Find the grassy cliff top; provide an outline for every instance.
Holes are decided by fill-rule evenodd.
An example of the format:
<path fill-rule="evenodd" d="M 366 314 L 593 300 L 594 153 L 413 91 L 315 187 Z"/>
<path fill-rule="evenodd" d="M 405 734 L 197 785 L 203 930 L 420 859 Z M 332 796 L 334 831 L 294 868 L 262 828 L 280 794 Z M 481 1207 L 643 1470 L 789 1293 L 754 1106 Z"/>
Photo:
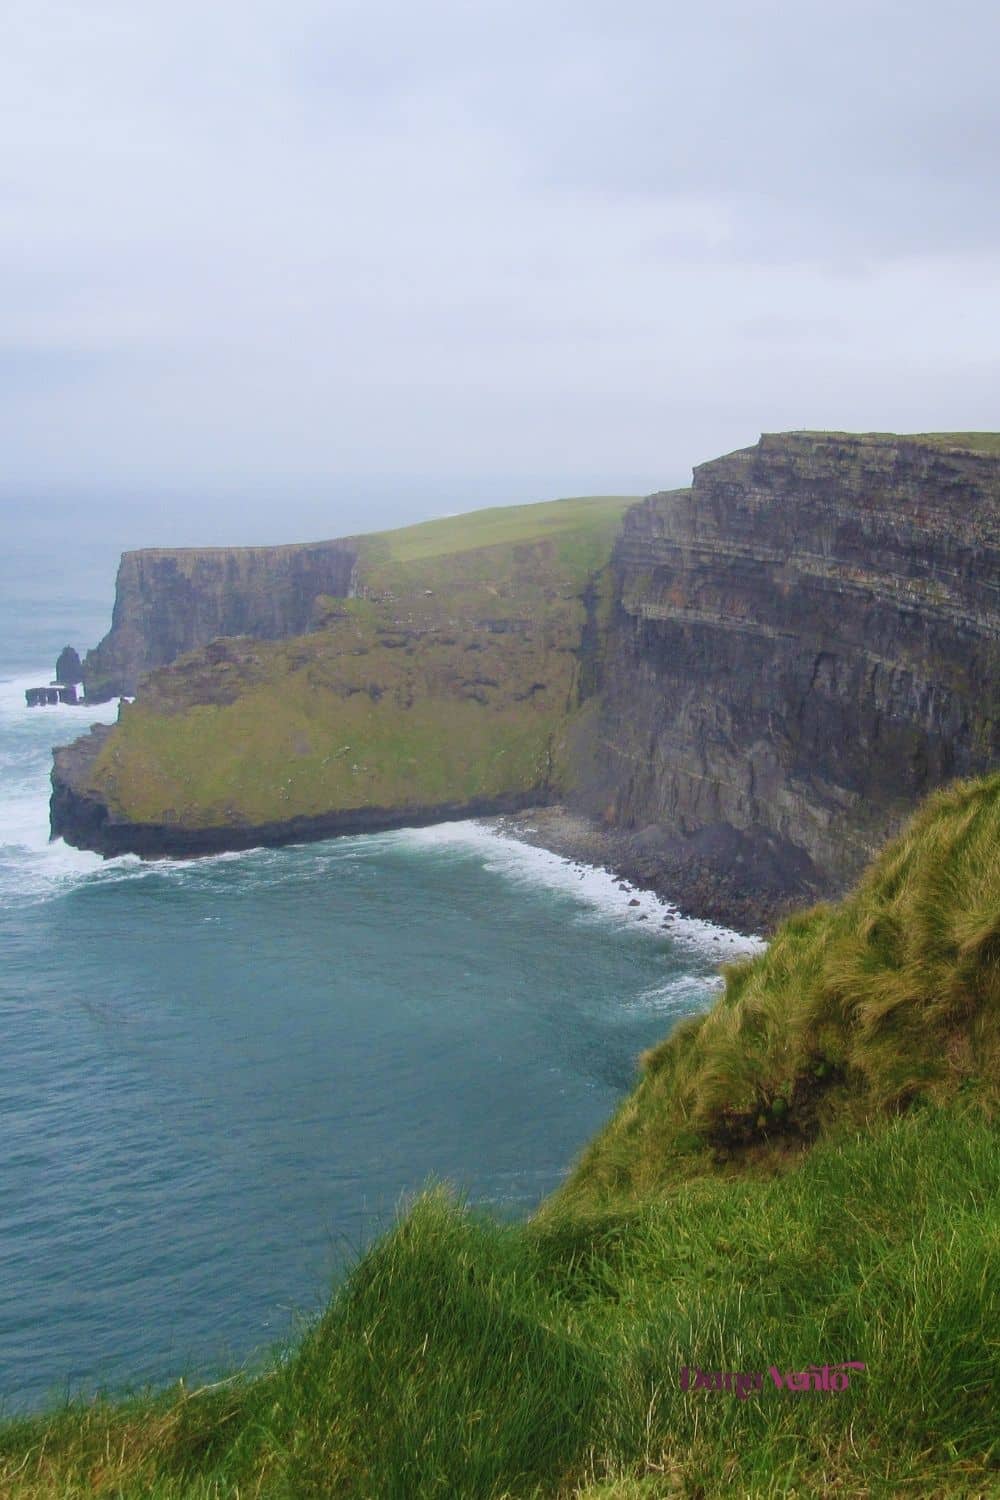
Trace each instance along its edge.
<path fill-rule="evenodd" d="M 806 437 L 820 440 L 839 439 L 890 445 L 902 442 L 914 443 L 941 449 L 959 449 L 994 456 L 1000 456 L 1000 433 L 988 432 L 895 433 L 889 432 L 847 432 L 831 430 L 813 430 L 803 429 L 784 434 L 774 433 L 764 434 L 772 440 L 784 436 Z"/>
<path fill-rule="evenodd" d="M 587 591 L 607 564 L 628 497 L 591 497 L 477 512 L 359 538 L 356 597 L 317 599 L 315 631 L 270 642 L 242 637 L 214 642 L 149 675 L 91 769 L 89 784 L 118 818 L 134 823 L 186 829 L 258 826 L 342 813 L 492 803 L 503 797 L 545 796 L 560 783 L 565 727 L 574 709 Z"/>
<path fill-rule="evenodd" d="M 550 538 L 580 542 L 585 537 L 603 533 L 607 527 L 616 525 L 624 509 L 639 497 L 625 496 L 592 496 L 506 507 L 497 507 L 439 518 L 397 529 L 373 534 L 365 541 L 377 543 L 377 553 L 393 563 L 406 564 L 503 545 L 531 543 Z"/>
<path fill-rule="evenodd" d="M 225 559 L 236 553 L 250 557 L 270 557 L 276 554 L 291 555 L 311 549 L 342 545 L 351 542 L 351 538 L 276 543 L 180 545 L 151 545 L 129 549 L 122 554 L 123 558 L 160 559 L 176 559 L 181 563 L 191 563 L 200 558 L 211 559 Z"/>
<path fill-rule="evenodd" d="M 537 541 L 541 538 L 586 530 L 617 518 L 625 507 L 639 498 L 635 496 L 587 496 L 485 509 L 441 517 L 395 529 L 346 537 L 272 544 L 184 546 L 174 547 L 152 546 L 133 549 L 146 558 L 175 556 L 184 558 L 224 556 L 234 552 L 263 554 L 289 553 L 346 542 L 363 544 L 396 562 L 404 563 L 470 551 L 500 544 Z"/>
<path fill-rule="evenodd" d="M 959 448 L 995 456 L 1000 455 L 1000 433 L 990 432 L 952 432 L 948 433 L 924 433 L 912 435 L 912 440 L 939 447 Z"/>

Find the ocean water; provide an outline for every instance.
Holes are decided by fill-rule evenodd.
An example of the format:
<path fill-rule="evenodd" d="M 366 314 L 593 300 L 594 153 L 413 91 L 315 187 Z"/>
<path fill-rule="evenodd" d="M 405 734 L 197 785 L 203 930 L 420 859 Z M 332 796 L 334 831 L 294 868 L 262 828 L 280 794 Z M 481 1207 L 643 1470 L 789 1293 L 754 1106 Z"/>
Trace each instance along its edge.
<path fill-rule="evenodd" d="M 665 907 L 646 894 L 637 909 L 609 876 L 465 823 L 185 862 L 107 861 L 47 840 L 49 751 L 116 709 L 25 708 L 23 687 L 48 681 L 60 646 L 92 644 L 107 627 L 114 577 L 109 563 L 65 572 L 41 556 L 32 569 L 8 569 L 0 612 L 0 1405 L 10 1413 L 74 1395 L 205 1376 L 263 1358 L 321 1308 L 342 1269 L 428 1180 L 446 1180 L 472 1201 L 522 1215 L 555 1186 L 633 1080 L 636 1054 L 713 997 L 719 962 L 754 943 L 695 921 L 661 925 Z"/>

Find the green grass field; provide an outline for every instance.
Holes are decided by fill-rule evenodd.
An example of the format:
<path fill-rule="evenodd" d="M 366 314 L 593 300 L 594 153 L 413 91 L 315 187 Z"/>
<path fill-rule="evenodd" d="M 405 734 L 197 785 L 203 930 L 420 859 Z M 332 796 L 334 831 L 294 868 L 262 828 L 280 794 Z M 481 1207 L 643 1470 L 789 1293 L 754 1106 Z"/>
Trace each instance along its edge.
<path fill-rule="evenodd" d="M 642 1081 L 560 1190 L 528 1224 L 499 1224 L 432 1188 L 358 1262 L 316 1324 L 263 1375 L 64 1409 L 0 1428 L 0 1493 L 17 1500 L 117 1497 L 121 1500 L 266 1500 L 550 1497 L 627 1500 L 655 1497 L 1000 1496 L 1000 1130 L 996 1121 L 1000 1020 L 1000 774 L 935 795 L 844 902 L 791 918 L 761 957 L 728 970 L 726 992 L 706 1016 L 685 1023 L 647 1058 Z M 853 1360 L 865 1364 L 846 1391 L 778 1389 L 768 1376 L 760 1390 L 681 1389 L 681 1371 L 787 1374 Z"/>
<path fill-rule="evenodd" d="M 301 1500 L 335 1495 L 401 1500 L 417 1497 L 585 1496 L 589 1500 L 661 1496 L 973 1496 L 999 1492 L 996 1405 L 1000 1280 L 997 1138 L 979 1119 L 933 1110 L 817 1146 L 798 1171 L 775 1178 L 682 1182 L 668 1197 L 588 1216 L 557 1213 L 532 1226 L 502 1226 L 466 1211 L 439 1192 L 420 1199 L 397 1229 L 368 1253 L 301 1344 L 264 1376 L 124 1403 L 74 1408 L 0 1430 L 0 1479 L 6 1496 L 44 1500 L 92 1495 L 177 1500 L 256 1496 Z M 846 1392 L 761 1390 L 744 1401 L 728 1390 L 681 1390 L 680 1372 L 796 1371 L 853 1360 L 866 1364 Z"/>
<path fill-rule="evenodd" d="M 491 508 L 423 522 L 393 531 L 375 534 L 373 540 L 393 563 L 408 564 L 493 547 L 536 542 L 550 537 L 569 542 L 572 552 L 579 542 L 594 541 L 598 550 L 595 556 L 599 559 L 605 545 L 612 539 L 624 509 L 638 498 L 626 496 L 572 497 L 552 502 Z"/>

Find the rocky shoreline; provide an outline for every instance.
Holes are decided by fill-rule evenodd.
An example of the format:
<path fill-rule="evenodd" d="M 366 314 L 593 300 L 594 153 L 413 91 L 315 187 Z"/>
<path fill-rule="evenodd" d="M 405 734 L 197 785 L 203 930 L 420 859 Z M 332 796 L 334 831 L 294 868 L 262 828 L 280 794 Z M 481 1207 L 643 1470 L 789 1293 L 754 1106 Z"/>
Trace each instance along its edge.
<path fill-rule="evenodd" d="M 661 829 L 627 832 L 607 828 L 561 804 L 552 804 L 481 820 L 492 830 L 570 859 L 595 866 L 640 889 L 649 890 L 678 908 L 681 914 L 717 923 L 744 934 L 769 935 L 780 920 L 797 906 L 812 904 L 821 895 L 804 868 L 790 870 L 782 851 L 774 850 L 769 861 L 758 837 L 743 835 L 728 827 L 690 837 L 666 835 Z M 719 860 L 728 856 L 728 871 L 721 870 Z"/>
<path fill-rule="evenodd" d="M 658 828 L 635 834 L 606 828 L 562 804 L 538 804 L 537 794 L 403 809 L 361 808 L 264 824 L 191 827 L 116 821 L 103 801 L 86 789 L 86 772 L 114 727 L 94 724 L 88 735 L 55 752 L 50 809 L 51 836 L 111 858 L 131 852 L 145 859 L 202 857 L 221 853 L 313 841 L 472 818 L 501 833 L 566 858 L 600 868 L 639 889 L 650 890 L 686 915 L 710 921 L 745 934 L 767 934 L 792 906 L 814 899 L 817 892 L 799 880 L 799 901 L 787 893 L 794 876 L 786 863 L 767 871 L 761 862 L 761 844 L 730 829 L 715 829 L 712 847 L 706 851 L 704 832 L 692 838 L 669 838 Z M 732 874 L 720 874 L 718 862 L 725 843 Z"/>
<path fill-rule="evenodd" d="M 145 859 L 188 858 L 471 819 L 520 841 L 604 870 L 639 889 L 650 890 L 686 915 L 713 922 L 745 934 L 767 935 L 789 910 L 823 896 L 809 862 L 759 828 L 743 834 L 724 824 L 688 836 L 668 834 L 658 825 L 634 832 L 609 828 L 561 803 L 539 804 L 537 792 L 467 802 L 391 808 L 365 807 L 265 823 L 191 827 L 166 823 L 143 824 L 116 820 L 106 803 L 87 786 L 89 768 L 111 734 L 114 726 L 97 724 L 81 739 L 55 750 L 50 807 L 51 836 L 111 858 L 131 852 Z"/>

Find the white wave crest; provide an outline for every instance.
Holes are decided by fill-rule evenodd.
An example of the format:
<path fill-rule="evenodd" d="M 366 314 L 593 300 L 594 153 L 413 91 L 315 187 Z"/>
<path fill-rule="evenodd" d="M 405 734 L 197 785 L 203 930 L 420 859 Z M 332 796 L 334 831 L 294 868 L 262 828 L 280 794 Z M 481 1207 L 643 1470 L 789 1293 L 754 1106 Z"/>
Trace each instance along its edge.
<path fill-rule="evenodd" d="M 106 865 L 96 854 L 70 848 L 61 841 L 50 842 L 48 809 L 52 746 L 73 739 L 95 723 L 113 723 L 117 717 L 118 701 L 96 706 L 49 705 L 28 709 L 24 689 L 49 683 L 50 671 L 44 668 L 32 674 L 0 678 L 0 901 L 7 903 L 40 897 L 81 878 L 90 878 Z"/>
<path fill-rule="evenodd" d="M 672 941 L 692 945 L 722 961 L 762 951 L 766 944 L 760 936 L 741 934 L 705 920 L 681 916 L 676 906 L 601 869 L 528 844 L 476 821 L 461 821 L 408 830 L 385 836 L 418 847 L 441 851 L 451 847 L 481 854 L 485 868 L 500 873 L 513 883 L 539 885 L 571 895 L 583 908 L 660 938 L 667 933 Z"/>

